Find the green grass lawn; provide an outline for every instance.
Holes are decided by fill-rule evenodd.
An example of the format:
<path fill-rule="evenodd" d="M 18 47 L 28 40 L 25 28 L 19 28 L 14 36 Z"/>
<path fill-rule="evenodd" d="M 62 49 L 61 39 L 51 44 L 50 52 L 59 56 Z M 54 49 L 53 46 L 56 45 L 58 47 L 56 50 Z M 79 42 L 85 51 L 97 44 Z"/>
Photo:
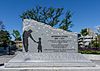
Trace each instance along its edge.
<path fill-rule="evenodd" d="M 100 50 L 79 50 L 79 53 L 86 54 L 100 54 Z"/>

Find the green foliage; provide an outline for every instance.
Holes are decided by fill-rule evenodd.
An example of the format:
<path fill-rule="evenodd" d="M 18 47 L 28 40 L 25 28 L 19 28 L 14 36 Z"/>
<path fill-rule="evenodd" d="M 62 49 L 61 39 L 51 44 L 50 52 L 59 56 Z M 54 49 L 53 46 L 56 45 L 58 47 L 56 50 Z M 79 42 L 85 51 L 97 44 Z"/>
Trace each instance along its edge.
<path fill-rule="evenodd" d="M 90 44 L 92 48 L 93 47 L 98 47 L 96 48 L 100 47 L 100 42 L 99 44 L 98 40 L 92 40 Z"/>
<path fill-rule="evenodd" d="M 100 45 L 100 34 L 96 37 L 98 37 L 98 42 Z M 100 47 L 100 46 L 99 45 L 99 47 Z"/>
<path fill-rule="evenodd" d="M 39 22 L 41 22 L 49 25 L 53 27 L 58 24 L 60 27 L 58 27 L 65 30 L 69 30 L 69 29 L 72 25 L 71 21 L 70 20 L 71 16 L 72 17 L 71 11 L 67 11 L 64 18 L 63 18 L 62 14 L 64 14 L 63 10 L 65 9 L 61 8 L 54 8 L 50 7 L 50 8 L 38 6 L 34 8 L 26 11 L 21 14 L 23 15 L 19 16 L 23 19 L 21 20 L 26 19 L 33 19 Z"/>
<path fill-rule="evenodd" d="M 13 35 L 15 39 L 16 40 L 22 41 L 21 40 L 21 36 L 18 30 L 13 30 L 12 36 Z"/>
<path fill-rule="evenodd" d="M 5 26 L 1 20 L 0 22 L 0 47 L 2 47 L 4 43 L 5 44 L 9 44 L 11 40 L 11 38 L 9 32 L 5 30 Z"/>
<path fill-rule="evenodd" d="M 4 42 L 9 43 L 11 38 L 9 32 L 7 31 L 1 30 L 0 33 L 0 42 Z"/>
<path fill-rule="evenodd" d="M 62 21 L 60 25 L 60 28 L 66 30 L 66 31 L 70 31 L 69 28 L 71 28 L 73 25 L 71 20 L 70 22 L 70 20 L 72 16 L 71 11 L 67 11 L 69 12 L 66 12 L 65 17 Z"/>
<path fill-rule="evenodd" d="M 100 54 L 100 51 L 98 50 L 79 50 L 79 53 L 86 54 Z"/>
<path fill-rule="evenodd" d="M 87 28 L 83 29 L 82 29 L 80 33 L 84 36 L 88 35 L 89 33 L 87 30 Z"/>
<path fill-rule="evenodd" d="M 90 47 L 100 48 L 100 35 L 97 35 L 94 41 L 93 39 L 90 43 Z"/>

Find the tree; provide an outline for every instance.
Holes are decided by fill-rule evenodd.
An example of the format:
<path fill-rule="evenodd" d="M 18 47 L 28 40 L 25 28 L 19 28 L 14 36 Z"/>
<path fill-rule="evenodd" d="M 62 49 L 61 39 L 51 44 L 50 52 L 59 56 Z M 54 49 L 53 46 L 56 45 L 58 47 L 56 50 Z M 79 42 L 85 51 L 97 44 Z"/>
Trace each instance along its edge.
<path fill-rule="evenodd" d="M 72 16 L 71 11 L 67 11 L 64 18 L 63 17 L 64 12 L 62 11 L 65 9 L 61 8 L 53 8 L 51 7 L 49 8 L 38 6 L 34 8 L 26 11 L 21 14 L 23 15 L 19 16 L 23 19 L 21 20 L 26 19 L 32 19 L 37 21 L 40 22 L 47 24 L 53 27 L 56 25 L 59 25 L 59 28 L 63 29 L 67 31 L 69 30 L 69 29 L 72 25 L 71 21 L 70 20 Z"/>
<path fill-rule="evenodd" d="M 97 40 L 100 48 L 100 33 L 97 37 Z"/>
<path fill-rule="evenodd" d="M 97 34 L 96 32 L 96 37 L 95 38 L 96 42 L 98 45 L 99 48 L 100 46 L 100 37 L 99 30 Z"/>
<path fill-rule="evenodd" d="M 13 35 L 15 39 L 16 40 L 21 41 L 21 36 L 18 30 L 13 30 L 12 36 Z"/>
<path fill-rule="evenodd" d="M 98 32 L 97 34 L 96 32 L 97 38 L 98 43 L 100 44 L 100 26 L 97 26 L 96 28 Z M 100 48 L 100 46 L 99 44 L 99 46 Z"/>
<path fill-rule="evenodd" d="M 5 26 L 1 20 L 0 22 L 0 30 L 4 30 L 5 28 Z"/>
<path fill-rule="evenodd" d="M 0 30 L 0 42 L 5 43 L 9 44 L 7 43 L 9 43 L 11 38 L 9 32 L 8 31 Z"/>
<path fill-rule="evenodd" d="M 65 15 L 65 17 L 62 21 L 60 25 L 60 28 L 65 30 L 70 31 L 69 28 L 73 26 L 72 21 L 70 21 L 71 17 L 72 17 L 71 12 L 72 11 L 67 11 Z"/>
<path fill-rule="evenodd" d="M 87 28 L 83 29 L 82 29 L 80 33 L 84 36 L 88 35 L 89 33 L 87 30 Z"/>
<path fill-rule="evenodd" d="M 97 40 L 93 40 L 90 42 L 90 46 L 96 48 L 97 50 L 99 46 L 100 48 L 100 44 L 98 40 L 96 39 Z"/>

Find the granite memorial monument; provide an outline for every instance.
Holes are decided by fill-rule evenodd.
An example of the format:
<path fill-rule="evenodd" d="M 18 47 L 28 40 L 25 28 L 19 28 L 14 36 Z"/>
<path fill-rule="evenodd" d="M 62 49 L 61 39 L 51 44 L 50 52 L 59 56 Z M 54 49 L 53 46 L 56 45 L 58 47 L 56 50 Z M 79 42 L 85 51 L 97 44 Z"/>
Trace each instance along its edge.
<path fill-rule="evenodd" d="M 23 22 L 23 52 L 18 54 L 19 55 L 17 55 L 7 63 L 5 63 L 5 68 L 29 68 L 42 67 L 46 68 L 44 67 L 95 67 L 96 65 L 79 53 L 78 54 L 78 49 L 77 34 L 72 32 L 68 32 L 60 29 L 54 28 L 50 26 L 43 23 L 32 20 L 26 19 Z"/>

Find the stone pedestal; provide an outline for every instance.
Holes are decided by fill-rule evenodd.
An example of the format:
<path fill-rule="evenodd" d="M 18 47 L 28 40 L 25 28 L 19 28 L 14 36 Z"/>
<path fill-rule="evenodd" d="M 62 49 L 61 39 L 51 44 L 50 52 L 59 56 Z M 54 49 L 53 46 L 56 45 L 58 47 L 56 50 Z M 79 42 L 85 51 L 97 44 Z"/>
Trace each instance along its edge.
<path fill-rule="evenodd" d="M 6 68 L 25 68 L 40 67 L 93 67 L 97 66 L 94 64 L 89 60 L 85 58 L 85 57 L 78 53 L 21 53 L 19 54 L 12 59 L 7 63 L 5 65 Z"/>
<path fill-rule="evenodd" d="M 100 66 L 98 66 L 92 63 L 91 61 L 87 59 L 79 53 L 20 53 L 12 59 L 7 63 L 6 62 L 4 66 L 0 68 L 0 71 L 100 71 Z"/>

